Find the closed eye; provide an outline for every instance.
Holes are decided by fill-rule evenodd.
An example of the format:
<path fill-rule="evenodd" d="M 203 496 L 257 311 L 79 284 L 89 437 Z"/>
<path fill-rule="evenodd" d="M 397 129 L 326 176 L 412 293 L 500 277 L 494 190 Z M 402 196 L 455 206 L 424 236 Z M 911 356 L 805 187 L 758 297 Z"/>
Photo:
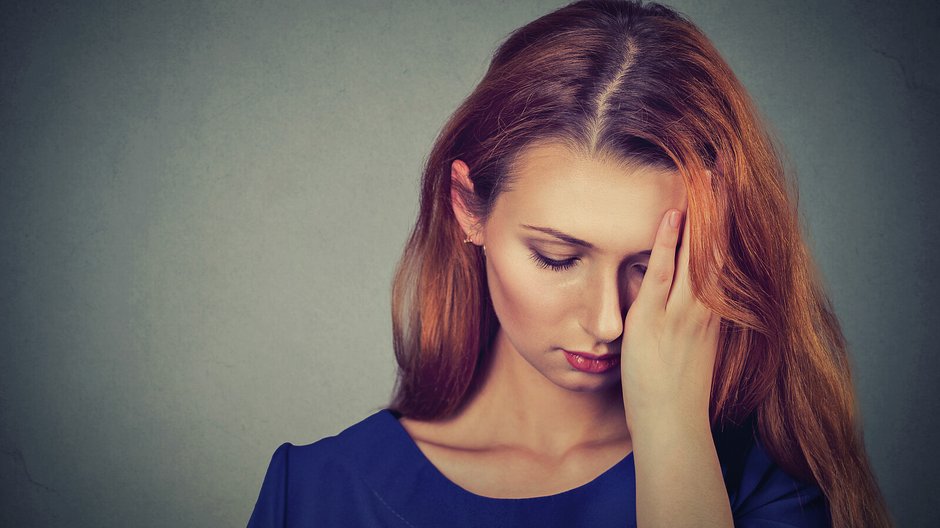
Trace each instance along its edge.
<path fill-rule="evenodd" d="M 550 269 L 554 271 L 564 271 L 574 266 L 579 259 L 575 257 L 560 261 L 551 259 L 542 255 L 535 251 L 532 251 L 530 258 L 535 261 L 537 266 L 544 269 Z"/>
<path fill-rule="evenodd" d="M 536 251 L 532 251 L 530 258 L 535 261 L 537 266 L 543 269 L 550 269 L 553 271 L 564 271 L 571 268 L 576 265 L 580 258 L 574 257 L 562 260 L 555 260 L 542 255 Z M 638 265 L 633 267 L 644 277 L 647 270 L 647 266 L 642 265 Z"/>

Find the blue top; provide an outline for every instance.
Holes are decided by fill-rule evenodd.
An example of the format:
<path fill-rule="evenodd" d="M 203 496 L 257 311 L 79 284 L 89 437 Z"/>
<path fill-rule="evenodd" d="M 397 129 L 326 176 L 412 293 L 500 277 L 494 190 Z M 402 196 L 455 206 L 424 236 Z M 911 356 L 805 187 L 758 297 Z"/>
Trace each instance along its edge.
<path fill-rule="evenodd" d="M 274 452 L 247 528 L 322 527 L 394 527 L 398 528 L 467 527 L 613 527 L 636 526 L 634 461 L 632 453 L 587 484 L 553 495 L 528 498 L 492 498 L 475 494 L 450 481 L 428 460 L 398 420 L 398 412 L 384 408 L 337 434 L 300 447 L 285 442 Z M 716 447 L 729 497 L 736 527 L 830 527 L 826 502 L 818 487 L 795 480 L 773 463 L 746 427 L 716 437 Z"/>

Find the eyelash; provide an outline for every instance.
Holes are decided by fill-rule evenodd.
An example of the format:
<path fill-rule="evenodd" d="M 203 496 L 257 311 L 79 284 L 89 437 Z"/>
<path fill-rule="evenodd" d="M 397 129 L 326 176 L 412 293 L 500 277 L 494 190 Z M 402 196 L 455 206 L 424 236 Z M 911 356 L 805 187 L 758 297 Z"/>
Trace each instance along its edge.
<path fill-rule="evenodd" d="M 561 261 L 550 259 L 542 255 L 535 251 L 531 252 L 531 258 L 535 261 L 537 266 L 544 269 L 550 269 L 557 272 L 564 271 L 574 266 L 579 259 L 577 258 L 573 258 Z M 645 275 L 647 268 L 646 266 L 639 266 L 641 269 L 641 274 Z"/>
<path fill-rule="evenodd" d="M 573 258 L 562 261 L 558 261 L 547 258 L 535 251 L 531 252 L 531 258 L 535 261 L 537 266 L 544 269 L 550 269 L 554 271 L 563 271 L 573 267 L 578 259 L 577 258 Z"/>

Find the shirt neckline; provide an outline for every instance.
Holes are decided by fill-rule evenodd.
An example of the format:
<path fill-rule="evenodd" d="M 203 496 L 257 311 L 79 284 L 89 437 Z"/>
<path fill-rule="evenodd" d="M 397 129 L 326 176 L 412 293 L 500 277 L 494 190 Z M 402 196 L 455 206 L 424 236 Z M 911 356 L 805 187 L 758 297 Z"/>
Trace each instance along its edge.
<path fill-rule="evenodd" d="M 471 501 L 494 504 L 517 504 L 543 501 L 552 502 L 582 495 L 594 495 L 597 489 L 612 488 L 606 484 L 624 467 L 633 464 L 633 450 L 620 460 L 590 481 L 582 485 L 554 494 L 530 497 L 514 498 L 491 497 L 475 493 L 462 487 L 445 476 L 426 456 L 420 449 L 417 444 L 400 422 L 395 412 L 390 409 L 386 408 L 379 413 L 381 417 L 390 422 L 390 428 L 406 448 L 409 455 L 413 458 L 425 469 L 427 474 L 435 481 L 435 485 L 445 488 Z"/>

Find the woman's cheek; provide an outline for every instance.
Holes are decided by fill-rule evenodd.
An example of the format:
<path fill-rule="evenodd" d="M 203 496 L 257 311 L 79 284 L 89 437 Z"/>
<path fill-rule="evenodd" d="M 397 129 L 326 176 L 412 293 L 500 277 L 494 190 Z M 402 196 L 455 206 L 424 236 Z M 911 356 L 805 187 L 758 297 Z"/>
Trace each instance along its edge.
<path fill-rule="evenodd" d="M 507 254 L 487 261 L 490 291 L 495 311 L 502 326 L 512 333 L 524 332 L 530 336 L 535 332 L 542 333 L 548 330 L 547 323 L 554 322 L 552 317 L 558 310 L 558 291 L 556 275 L 561 273 L 539 268 L 523 251 Z"/>
<path fill-rule="evenodd" d="M 527 246 L 517 251 L 501 252 L 488 259 L 488 278 L 495 311 L 503 327 L 517 338 L 533 342 L 532 338 L 549 338 L 553 332 L 570 327 L 572 323 L 568 318 L 577 317 L 578 307 L 591 302 L 591 298 L 584 298 L 591 290 L 586 282 L 589 278 L 583 261 L 572 268 L 561 271 L 541 268 L 534 261 Z M 620 279 L 620 314 L 624 317 L 638 295 L 644 275 L 632 267 L 628 267 Z"/>
<path fill-rule="evenodd" d="M 510 329 L 516 327 L 516 321 L 524 318 L 520 317 L 520 312 L 524 312 L 524 300 L 519 298 L 527 287 L 526 281 L 531 280 L 526 278 L 525 271 L 517 259 L 511 256 L 499 255 L 488 256 L 487 262 L 490 291 L 495 311 L 502 327 Z"/>

